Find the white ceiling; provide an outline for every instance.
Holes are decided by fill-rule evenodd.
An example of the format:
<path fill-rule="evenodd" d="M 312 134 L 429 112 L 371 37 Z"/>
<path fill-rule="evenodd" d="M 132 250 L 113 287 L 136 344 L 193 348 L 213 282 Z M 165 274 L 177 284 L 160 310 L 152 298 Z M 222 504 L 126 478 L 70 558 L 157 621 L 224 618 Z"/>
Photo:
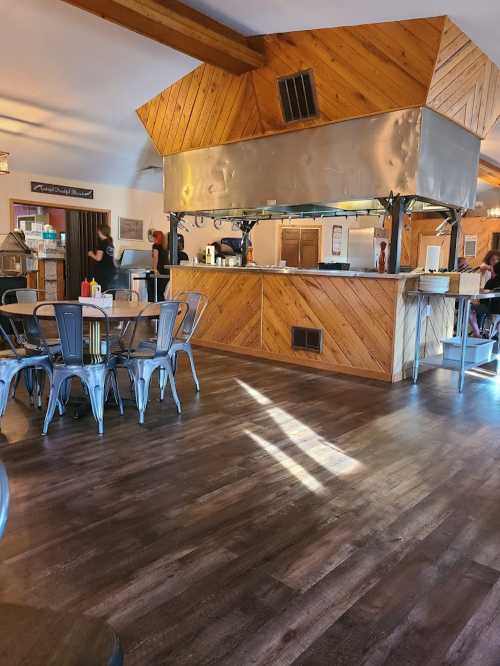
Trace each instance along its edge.
<path fill-rule="evenodd" d="M 196 66 L 197 61 L 57 0 L 0 0 L 2 56 L 0 60 L 0 149 L 11 151 L 11 169 L 46 175 L 61 179 L 76 179 L 96 183 L 108 183 L 155 190 L 162 189 L 159 173 L 138 174 L 141 167 L 161 163 L 135 114 L 136 108 Z M 406 0 L 307 0 L 188 0 L 189 4 L 248 34 L 343 25 L 436 15 L 447 13 L 500 65 L 500 41 L 497 36 L 497 27 L 500 23 L 500 3 L 489 0 L 420 0 L 419 4 Z M 483 145 L 483 153 L 500 162 L 500 127 Z"/>

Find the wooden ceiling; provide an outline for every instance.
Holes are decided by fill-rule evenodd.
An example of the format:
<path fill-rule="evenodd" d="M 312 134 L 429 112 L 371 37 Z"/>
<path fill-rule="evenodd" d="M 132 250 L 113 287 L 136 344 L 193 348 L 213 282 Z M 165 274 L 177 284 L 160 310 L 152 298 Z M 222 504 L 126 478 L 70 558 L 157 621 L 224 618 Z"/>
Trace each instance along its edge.
<path fill-rule="evenodd" d="M 235 74 L 240 74 L 262 65 L 264 56 L 249 44 L 248 38 L 220 23 L 176 0 L 65 0 L 66 2 L 104 18 L 207 63 L 213 64 Z"/>
<path fill-rule="evenodd" d="M 500 114 L 500 77 L 498 69 L 448 17 L 436 17 L 347 27 L 273 34 L 249 39 L 249 45 L 264 56 L 264 64 L 241 75 L 235 75 L 210 64 L 203 64 L 138 109 L 138 114 L 159 152 L 163 155 L 255 137 L 300 129 L 394 110 L 427 105 L 484 138 Z M 314 79 L 319 113 L 315 117 L 290 123 L 284 120 L 278 92 L 278 78 L 311 69 Z"/>
<path fill-rule="evenodd" d="M 479 165 L 479 178 L 485 182 L 486 182 L 494 187 L 500 187 L 500 166 L 489 161 L 481 157 Z"/>

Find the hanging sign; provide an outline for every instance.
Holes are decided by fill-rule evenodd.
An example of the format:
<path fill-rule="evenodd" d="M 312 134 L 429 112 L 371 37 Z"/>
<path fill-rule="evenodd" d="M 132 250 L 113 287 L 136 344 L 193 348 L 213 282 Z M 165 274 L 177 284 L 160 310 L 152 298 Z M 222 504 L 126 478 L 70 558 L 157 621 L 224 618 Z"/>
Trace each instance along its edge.
<path fill-rule="evenodd" d="M 38 193 L 63 196 L 80 198 L 85 199 L 94 199 L 94 190 L 90 189 L 86 189 L 70 186 L 44 183 L 32 181 L 31 184 L 31 191 Z"/>

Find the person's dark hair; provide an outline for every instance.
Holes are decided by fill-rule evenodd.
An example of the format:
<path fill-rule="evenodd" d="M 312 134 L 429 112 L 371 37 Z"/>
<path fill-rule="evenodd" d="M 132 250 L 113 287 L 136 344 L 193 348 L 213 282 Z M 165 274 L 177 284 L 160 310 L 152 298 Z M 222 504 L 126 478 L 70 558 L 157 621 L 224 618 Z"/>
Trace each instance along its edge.
<path fill-rule="evenodd" d="M 500 251 L 494 250 L 492 249 L 488 251 L 483 260 L 483 264 L 484 263 L 489 265 L 492 258 L 492 257 L 496 256 L 500 258 Z"/>
<path fill-rule="evenodd" d="M 493 272 L 496 274 L 494 275 L 500 276 L 500 261 L 493 266 Z"/>
<path fill-rule="evenodd" d="M 98 231 L 102 233 L 112 244 L 113 240 L 111 236 L 111 230 L 110 226 L 106 224 L 103 224 L 98 227 Z"/>

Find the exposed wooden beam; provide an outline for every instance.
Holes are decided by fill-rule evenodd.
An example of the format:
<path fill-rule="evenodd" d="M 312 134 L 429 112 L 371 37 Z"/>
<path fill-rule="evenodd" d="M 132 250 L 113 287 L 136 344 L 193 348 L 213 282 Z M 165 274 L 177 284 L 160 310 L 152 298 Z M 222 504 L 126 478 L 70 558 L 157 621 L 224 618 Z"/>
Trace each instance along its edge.
<path fill-rule="evenodd" d="M 249 45 L 249 41 L 246 37 L 199 12 L 190 8 L 175 0 L 64 0 L 70 4 L 76 6 L 205 62 L 215 65 L 235 74 L 240 74 L 261 66 L 264 61 L 263 55 Z"/>
<path fill-rule="evenodd" d="M 481 180 L 488 183 L 495 187 L 500 187 L 500 166 L 497 165 L 481 157 L 479 164 L 479 173 L 478 175 Z"/>

